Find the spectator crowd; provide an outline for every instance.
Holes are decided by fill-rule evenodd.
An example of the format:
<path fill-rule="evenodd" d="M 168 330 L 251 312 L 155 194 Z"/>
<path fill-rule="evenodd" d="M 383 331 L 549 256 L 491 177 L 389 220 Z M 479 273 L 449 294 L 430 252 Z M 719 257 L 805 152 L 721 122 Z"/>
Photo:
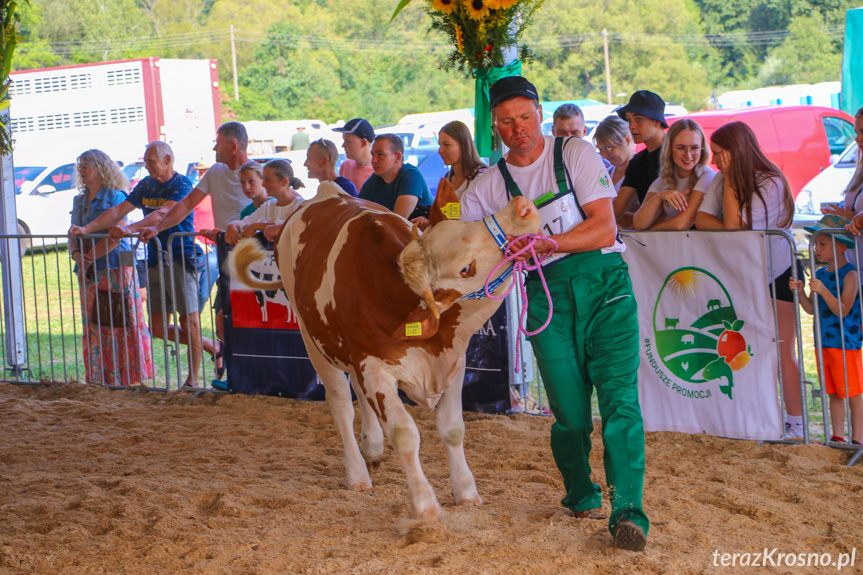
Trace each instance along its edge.
<path fill-rule="evenodd" d="M 149 175 L 132 190 L 115 163 L 101 150 L 87 150 L 77 160 L 78 195 L 71 216 L 69 251 L 80 283 L 84 355 L 88 380 L 114 385 L 134 385 L 152 377 L 151 337 L 179 342 L 189 348 L 191 367 L 185 385 L 195 388 L 204 353 L 214 358 L 216 376 L 223 375 L 222 294 L 217 292 L 212 306 L 216 314 L 216 338 L 202 337 L 200 313 L 208 301 L 217 270 L 208 271 L 208 245 L 192 237 L 195 233 L 211 242 L 219 238 L 230 244 L 259 233 L 274 242 L 282 225 L 304 201 L 297 191 L 307 185 L 296 177 L 290 162 L 280 158 L 262 164 L 247 157 L 248 136 L 241 122 L 228 122 L 218 128 L 214 149 L 217 162 L 200 166 L 202 175 L 196 185 L 173 169 L 174 154 L 169 144 L 158 140 L 147 145 L 143 159 Z M 786 177 L 764 152 L 750 126 L 734 121 L 714 130 L 709 139 L 693 119 L 666 120 L 664 99 L 646 89 L 634 93 L 627 104 L 598 124 L 588 145 L 584 115 L 577 105 L 565 104 L 553 111 L 552 137 L 544 137 L 540 155 L 519 157 L 519 146 L 537 140 L 531 123 L 543 113 L 530 83 L 517 76 L 498 86 L 507 97 L 492 106 L 493 126 L 510 153 L 491 168 L 479 158 L 469 126 L 453 120 L 439 132 L 439 154 L 449 169 L 445 176 L 463 203 L 462 213 L 488 212 L 497 200 L 496 178 L 517 190 L 525 169 L 537 162 L 554 162 L 549 151 L 560 141 L 569 179 L 561 189 L 570 188 L 580 223 L 605 217 L 590 214 L 598 198 L 607 198 L 615 230 L 790 230 L 794 202 Z M 859 275 L 854 265 L 855 236 L 863 229 L 863 154 L 858 153 L 858 167 L 840 203 L 824 207 L 823 227 L 847 227 L 849 234 L 818 248 L 813 256 L 827 265 L 806 294 L 804 282 L 792 280 L 793 257 L 777 237 L 769 291 L 776 304 L 787 438 L 801 437 L 803 425 L 796 340 L 795 293 L 806 312 L 822 310 L 821 337 L 826 352 L 839 341 L 840 356 L 825 352 L 824 369 L 837 380 L 827 389 L 833 399 L 851 398 L 852 441 L 863 441 L 863 407 L 859 379 L 863 373 L 860 354 Z M 339 165 L 338 145 L 324 138 L 312 142 L 302 130 L 294 135 L 293 147 L 306 150 L 306 168 L 311 179 L 334 182 L 346 193 L 381 206 L 425 228 L 433 198 L 419 169 L 405 161 L 404 142 L 397 134 L 376 135 L 369 121 L 356 117 L 340 127 L 346 159 Z M 212 199 L 215 229 L 194 230 L 192 211 L 207 195 Z M 607 177 L 608 191 L 580 194 L 580 174 L 588 167 Z M 561 243 L 560 257 L 583 252 L 566 235 L 578 222 L 545 231 Z M 497 114 L 521 97 L 530 102 L 524 117 L 502 118 Z M 146 263 L 136 268 L 125 255 L 149 241 Z M 844 317 L 843 326 L 858 325 L 855 334 L 837 334 L 829 317 Z M 863 150 L 863 108 L 855 116 L 856 143 Z M 836 376 L 836 365 L 849 365 L 848 389 Z M 136 208 L 143 210 L 144 218 L 131 224 L 126 218 Z M 837 403 L 834 430 L 844 425 Z M 599 247 L 603 253 L 615 250 L 613 242 Z M 108 234 L 97 241 L 88 234 Z M 175 312 L 179 325 L 169 325 Z"/>

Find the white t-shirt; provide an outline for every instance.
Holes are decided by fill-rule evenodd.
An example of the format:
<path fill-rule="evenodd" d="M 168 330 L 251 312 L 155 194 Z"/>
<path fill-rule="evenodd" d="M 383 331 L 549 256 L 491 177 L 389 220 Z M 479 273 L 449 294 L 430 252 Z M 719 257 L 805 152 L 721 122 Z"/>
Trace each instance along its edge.
<path fill-rule="evenodd" d="M 211 196 L 215 226 L 220 229 L 226 229 L 229 223 L 239 219 L 240 211 L 252 201 L 243 194 L 239 176 L 239 170 L 230 170 L 226 164 L 216 163 L 210 167 L 196 187 L 202 192 Z"/>
<path fill-rule="evenodd" d="M 689 188 L 689 177 L 683 178 L 677 177 L 675 172 L 677 183 L 676 188 L 670 188 L 666 182 L 660 177 L 655 180 L 648 189 L 647 195 L 671 189 L 675 189 L 679 192 L 685 195 Z M 703 171 L 697 180 L 695 185 L 691 190 L 703 193 L 707 192 L 716 174 L 714 170 L 708 166 L 701 167 Z M 667 218 L 670 218 L 680 214 L 680 211 L 663 201 L 663 210 Z"/>
<path fill-rule="evenodd" d="M 240 220 L 232 221 L 231 224 L 238 224 L 241 230 L 249 225 L 260 222 L 266 222 L 278 225 L 284 223 L 302 204 L 304 198 L 294 198 L 287 206 L 279 206 L 276 198 L 272 198 L 263 204 L 253 213 Z"/>
<path fill-rule="evenodd" d="M 590 202 L 604 198 L 615 198 L 616 194 L 602 160 L 592 145 L 581 139 L 572 137 L 566 140 L 563 151 L 563 159 L 572 179 L 572 186 L 579 204 L 583 207 Z M 495 164 L 473 181 L 461 199 L 461 221 L 476 221 L 505 207 L 511 199 L 498 166 Z M 532 202 L 551 191 L 559 192 L 554 170 L 554 137 L 546 136 L 544 140 L 544 149 L 539 158 L 530 166 L 518 167 L 507 163 L 507 169 L 523 195 Z M 601 249 L 603 253 L 623 252 L 626 246 L 617 240 L 613 246 Z M 583 222 L 580 213 L 573 214 L 577 224 Z"/>
<path fill-rule="evenodd" d="M 752 230 L 782 230 L 790 232 L 790 226 L 780 227 L 779 223 L 787 219 L 788 214 L 783 202 L 785 192 L 782 180 L 778 178 L 763 179 L 759 187 L 764 202 L 754 196 L 752 200 Z M 723 174 L 718 173 L 714 178 L 700 207 L 699 212 L 704 212 L 722 219 L 723 207 L 722 202 L 723 198 L 724 178 Z M 774 279 L 790 268 L 792 264 L 792 256 L 788 241 L 778 236 L 769 237 L 774 262 L 773 267 Z M 743 222 L 747 223 L 746 213 L 742 213 Z"/>

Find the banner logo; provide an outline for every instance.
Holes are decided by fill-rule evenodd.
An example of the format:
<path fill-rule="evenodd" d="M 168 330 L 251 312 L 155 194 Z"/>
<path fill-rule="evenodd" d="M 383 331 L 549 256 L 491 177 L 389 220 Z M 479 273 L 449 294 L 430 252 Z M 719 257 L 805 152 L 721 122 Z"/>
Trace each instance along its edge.
<path fill-rule="evenodd" d="M 710 390 L 689 389 L 671 380 L 661 367 L 682 382 L 699 386 L 711 381 L 718 381 L 720 391 L 732 400 L 733 374 L 745 367 L 754 353 L 740 332 L 745 322 L 738 317 L 729 293 L 719 280 L 708 271 L 694 267 L 684 267 L 671 272 L 666 278 L 658 294 L 653 313 L 653 342 L 647 337 L 644 342 L 651 365 L 663 382 L 683 395 L 695 398 L 710 398 Z"/>

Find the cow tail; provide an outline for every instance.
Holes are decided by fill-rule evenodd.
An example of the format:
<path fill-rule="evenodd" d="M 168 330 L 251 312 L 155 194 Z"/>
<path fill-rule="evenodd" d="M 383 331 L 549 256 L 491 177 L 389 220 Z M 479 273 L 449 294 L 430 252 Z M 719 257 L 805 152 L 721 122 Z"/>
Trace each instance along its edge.
<path fill-rule="evenodd" d="M 283 288 L 281 280 L 268 282 L 262 281 L 252 276 L 249 270 L 251 264 L 262 261 L 266 258 L 266 252 L 255 238 L 246 238 L 239 242 L 236 247 L 232 250 L 230 259 L 232 271 L 232 275 L 246 285 L 254 289 L 263 290 L 277 290 Z"/>

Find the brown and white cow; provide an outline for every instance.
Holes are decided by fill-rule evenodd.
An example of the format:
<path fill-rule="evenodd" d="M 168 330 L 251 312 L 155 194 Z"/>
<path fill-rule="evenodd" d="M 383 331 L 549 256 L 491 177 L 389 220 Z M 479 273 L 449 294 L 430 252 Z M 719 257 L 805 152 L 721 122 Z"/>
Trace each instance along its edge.
<path fill-rule="evenodd" d="M 483 222 L 440 221 L 439 208 L 433 208 L 432 225 L 420 238 L 409 222 L 378 205 L 348 196 L 337 185 L 322 181 L 316 197 L 304 203 L 287 222 L 276 244 L 276 258 L 286 293 L 296 313 L 307 352 L 326 389 L 326 397 L 344 442 L 348 488 L 358 491 L 372 488 L 367 465 L 374 466 L 383 458 L 384 432 L 404 466 L 413 515 L 420 519 L 436 519 L 442 513 L 435 495 L 419 464 L 419 431 L 397 394 L 399 388 L 420 405 L 436 410 L 437 429 L 449 453 L 451 488 L 457 504 L 478 505 L 482 503 L 463 451 L 464 428 L 461 396 L 467 346 L 472 335 L 483 326 L 501 303 L 490 299 L 460 299 L 482 287 L 489 273 L 503 258 L 502 251 Z M 539 232 L 539 218 L 533 204 L 520 196 L 495 215 L 501 229 L 512 236 Z M 247 273 L 249 265 L 265 256 L 255 239 L 241 242 L 233 252 L 233 269 L 242 282 L 258 289 L 274 289 L 274 285 L 256 280 Z M 353 432 L 354 414 L 346 371 L 361 405 L 362 429 L 358 444 Z M 436 206 L 447 198 L 457 201 L 451 187 L 443 180 Z"/>

